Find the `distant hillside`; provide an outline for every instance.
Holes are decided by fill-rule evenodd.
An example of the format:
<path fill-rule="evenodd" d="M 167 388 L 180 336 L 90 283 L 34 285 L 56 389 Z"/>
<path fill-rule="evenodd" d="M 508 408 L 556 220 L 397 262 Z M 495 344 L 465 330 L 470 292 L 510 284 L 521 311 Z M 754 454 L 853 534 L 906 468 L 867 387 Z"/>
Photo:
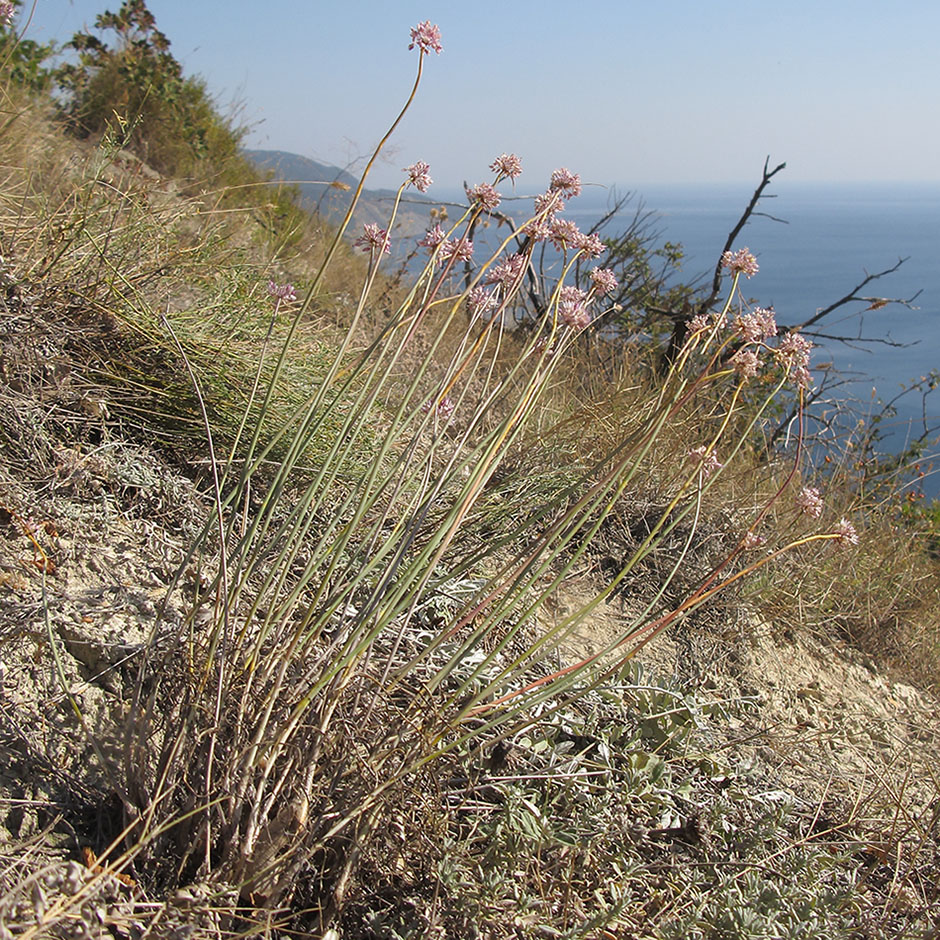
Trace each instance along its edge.
<path fill-rule="evenodd" d="M 248 150 L 244 153 L 258 168 L 271 171 L 275 178 L 296 185 L 300 193 L 302 207 L 318 213 L 333 221 L 342 219 L 349 207 L 359 179 L 337 167 L 323 164 L 298 154 L 274 150 Z M 410 238 L 423 233 L 428 226 L 429 209 L 440 204 L 411 189 L 407 194 L 407 202 L 400 207 L 393 235 L 398 239 Z M 395 191 L 387 189 L 365 189 L 361 197 L 349 231 L 354 236 L 365 223 L 376 223 L 385 228 L 393 205 Z M 395 253 L 405 254 L 407 250 Z"/>

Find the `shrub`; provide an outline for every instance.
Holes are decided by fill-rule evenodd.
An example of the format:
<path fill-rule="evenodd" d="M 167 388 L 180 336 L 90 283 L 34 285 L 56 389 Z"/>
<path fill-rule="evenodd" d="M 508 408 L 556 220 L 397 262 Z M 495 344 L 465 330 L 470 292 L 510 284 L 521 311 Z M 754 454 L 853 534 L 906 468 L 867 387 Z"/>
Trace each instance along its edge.
<path fill-rule="evenodd" d="M 116 33 L 115 45 L 109 45 L 90 32 L 78 32 L 67 45 L 78 54 L 78 62 L 60 65 L 53 74 L 59 87 L 66 95 L 65 113 L 74 129 L 82 135 L 101 134 L 109 128 L 155 170 L 170 175 L 187 176 L 202 159 L 220 165 L 237 153 L 241 133 L 220 118 L 201 80 L 184 77 L 180 64 L 169 51 L 170 41 L 156 26 L 155 19 L 143 0 L 125 0 L 117 14 L 105 11 L 95 19 L 96 29 Z"/>
<path fill-rule="evenodd" d="M 51 71 L 44 65 L 54 53 L 54 43 L 40 44 L 33 40 L 19 38 L 15 33 L 13 21 L 15 13 L 15 4 L 8 2 L 0 4 L 0 72 L 5 72 L 14 85 L 26 88 L 33 92 L 38 92 L 47 88 L 52 80 Z"/>

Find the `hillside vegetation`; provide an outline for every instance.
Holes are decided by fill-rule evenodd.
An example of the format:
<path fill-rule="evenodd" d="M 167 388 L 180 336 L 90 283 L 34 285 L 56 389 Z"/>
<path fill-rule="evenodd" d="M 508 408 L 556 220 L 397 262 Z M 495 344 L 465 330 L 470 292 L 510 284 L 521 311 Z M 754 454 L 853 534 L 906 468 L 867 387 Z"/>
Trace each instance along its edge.
<path fill-rule="evenodd" d="M 499 189 L 522 175 L 518 157 L 500 154 L 459 213 L 436 210 L 406 272 L 384 266 L 403 193 L 431 187 L 426 164 L 408 166 L 386 222 L 351 223 L 378 146 L 337 225 L 299 209 L 295 191 L 259 175 L 199 81 L 185 77 L 142 0 L 130 0 L 75 40 L 68 65 L 17 37 L 5 4 L 0 42 L 0 371 L 0 937 L 647 938 L 924 938 L 940 936 L 940 724 L 937 717 L 940 581 L 930 540 L 879 471 L 858 466 L 850 447 L 814 472 L 801 438 L 812 381 L 810 344 L 742 297 L 760 290 L 756 261 L 737 245 L 723 255 L 719 296 L 710 299 L 668 276 L 682 257 L 677 246 L 655 246 L 638 228 L 606 241 L 565 221 L 562 207 L 580 193 L 580 177 L 563 168 L 536 184 L 533 214 L 518 225 L 501 213 Z M 440 49 L 437 28 L 422 22 L 411 31 L 418 72 L 401 114 L 420 91 L 424 59 Z M 491 259 L 473 254 L 473 234 L 486 224 L 506 237 Z M 638 329 L 646 312 L 666 309 L 682 330 Z"/>

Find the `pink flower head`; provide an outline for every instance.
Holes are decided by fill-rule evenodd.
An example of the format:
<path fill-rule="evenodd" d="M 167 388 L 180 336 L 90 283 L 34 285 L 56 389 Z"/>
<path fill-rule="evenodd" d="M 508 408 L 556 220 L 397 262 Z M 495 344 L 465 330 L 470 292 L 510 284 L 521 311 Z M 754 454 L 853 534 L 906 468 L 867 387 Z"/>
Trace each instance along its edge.
<path fill-rule="evenodd" d="M 501 197 L 499 193 L 491 184 L 485 183 L 481 183 L 468 190 L 468 196 L 470 201 L 478 205 L 483 209 L 489 211 L 497 208 L 501 201 Z"/>
<path fill-rule="evenodd" d="M 722 255 L 721 262 L 721 266 L 728 270 L 733 275 L 740 274 L 744 274 L 747 279 L 758 273 L 759 267 L 756 259 L 746 247 L 735 252 L 727 251 Z"/>
<path fill-rule="evenodd" d="M 442 52 L 440 28 L 427 20 L 411 28 L 411 42 L 408 48 L 413 49 L 416 45 L 422 54 L 426 54 L 433 50 L 437 55 Z"/>
<path fill-rule="evenodd" d="M 812 381 L 808 368 L 810 355 L 813 343 L 796 333 L 788 333 L 781 340 L 776 351 L 778 356 L 788 370 L 790 378 L 798 386 L 805 389 L 811 387 Z"/>
<path fill-rule="evenodd" d="M 572 285 L 563 285 L 559 291 L 559 301 L 567 303 L 580 303 L 586 300 L 586 293 L 581 289 Z"/>
<path fill-rule="evenodd" d="M 777 351 L 779 356 L 789 364 L 808 365 L 810 352 L 813 347 L 813 343 L 797 333 L 786 333 L 780 342 Z"/>
<path fill-rule="evenodd" d="M 513 181 L 522 173 L 522 167 L 520 158 L 514 154 L 504 154 L 498 156 L 490 166 L 490 169 L 497 174 L 497 179 L 508 178 Z"/>
<path fill-rule="evenodd" d="M 298 298 L 293 284 L 289 283 L 282 285 L 278 285 L 274 280 L 270 280 L 268 284 L 268 293 L 278 301 L 288 303 L 293 302 Z"/>
<path fill-rule="evenodd" d="M 455 409 L 454 404 L 450 397 L 445 395 L 436 404 L 436 413 L 438 417 L 445 421 L 449 420 Z M 426 414 L 430 412 L 435 405 L 434 399 L 429 399 L 422 407 L 422 411 Z"/>
<path fill-rule="evenodd" d="M 459 240 L 447 240 L 442 243 L 438 258 L 438 264 L 443 266 L 452 256 L 456 262 L 471 262 L 473 254 L 473 245 L 472 241 L 463 238 Z"/>
<path fill-rule="evenodd" d="M 750 343 L 758 342 L 762 337 L 761 325 L 751 313 L 738 315 L 734 323 L 735 330 L 745 343 Z"/>
<path fill-rule="evenodd" d="M 843 517 L 835 527 L 833 532 L 838 536 L 837 543 L 840 547 L 846 547 L 849 545 L 858 545 L 859 539 L 857 531 L 852 523 Z"/>
<path fill-rule="evenodd" d="M 791 371 L 790 378 L 797 387 L 806 390 L 812 388 L 812 377 L 808 369 L 802 366 L 798 366 Z"/>
<path fill-rule="evenodd" d="M 591 323 L 591 316 L 586 303 L 587 293 L 574 285 L 565 285 L 559 289 L 558 311 L 564 323 L 573 329 L 579 331 L 584 329 Z"/>
<path fill-rule="evenodd" d="M 692 462 L 700 465 L 700 469 L 703 477 L 708 477 L 714 470 L 718 470 L 723 466 L 718 460 L 714 451 L 710 451 L 703 445 L 690 450 L 686 455 Z"/>
<path fill-rule="evenodd" d="M 712 325 L 708 316 L 704 314 L 697 314 L 689 320 L 687 326 L 689 336 L 704 331 Z"/>
<path fill-rule="evenodd" d="M 795 496 L 795 502 L 797 507 L 800 512 L 813 518 L 819 518 L 822 513 L 824 504 L 818 489 L 813 487 L 805 487 Z"/>
<path fill-rule="evenodd" d="M 609 294 L 616 290 L 619 284 L 614 272 L 609 269 L 596 267 L 589 272 L 589 276 L 598 295 L 604 295 Z"/>
<path fill-rule="evenodd" d="M 536 215 L 547 215 L 563 211 L 564 209 L 564 203 L 559 193 L 554 191 L 549 191 L 535 197 L 534 204 L 534 208 Z"/>
<path fill-rule="evenodd" d="M 743 379 L 753 378 L 758 375 L 761 365 L 761 361 L 757 351 L 751 348 L 742 348 L 735 353 L 731 360 L 735 371 Z"/>
<path fill-rule="evenodd" d="M 0 2 L 0 27 L 6 28 L 11 26 L 15 12 L 15 5 L 11 2 Z"/>
<path fill-rule="evenodd" d="M 547 222 L 536 219 L 530 222 L 522 228 L 522 232 L 536 242 L 544 242 L 550 238 L 552 231 L 551 227 Z"/>
<path fill-rule="evenodd" d="M 421 247 L 426 247 L 431 251 L 446 239 L 446 233 L 438 222 L 432 229 L 427 230 L 425 236 L 417 243 Z"/>
<path fill-rule="evenodd" d="M 488 273 L 485 283 L 499 285 L 506 292 L 512 289 L 521 278 L 525 264 L 525 257 L 519 254 L 513 254 L 492 268 Z"/>
<path fill-rule="evenodd" d="M 558 311 L 564 323 L 575 331 L 581 331 L 591 324 L 591 315 L 586 305 L 583 301 L 575 300 L 561 300 L 558 305 Z"/>
<path fill-rule="evenodd" d="M 750 530 L 744 534 L 742 541 L 742 547 L 746 550 L 753 550 L 765 544 L 766 540 L 764 537 L 751 530 Z"/>
<path fill-rule="evenodd" d="M 433 181 L 428 174 L 430 167 L 427 162 L 419 161 L 404 169 L 408 174 L 409 182 L 415 186 L 419 192 L 424 193 L 428 190 Z"/>
<path fill-rule="evenodd" d="M 777 335 L 777 326 L 775 318 L 775 312 L 773 308 L 769 308 L 755 307 L 752 313 L 760 326 L 763 340 Z"/>
<path fill-rule="evenodd" d="M 592 259 L 596 259 L 607 250 L 602 240 L 596 233 L 590 234 L 583 234 L 574 247 L 585 256 Z"/>
<path fill-rule="evenodd" d="M 752 312 L 739 315 L 735 321 L 735 330 L 745 342 L 755 343 L 776 335 L 777 330 L 774 310 L 757 307 Z"/>
<path fill-rule="evenodd" d="M 565 219 L 553 218 L 549 224 L 549 239 L 556 248 L 561 251 L 569 248 L 576 250 L 584 236 L 574 221 Z"/>
<path fill-rule="evenodd" d="M 386 253 L 390 253 L 390 248 L 388 234 L 387 230 L 378 228 L 380 227 L 374 223 L 366 223 L 363 227 L 363 235 L 354 241 L 354 246 L 359 248 L 366 253 L 374 253 L 377 251 Z"/>
<path fill-rule="evenodd" d="M 561 194 L 566 199 L 579 196 L 582 189 L 580 176 L 571 172 L 566 168 L 559 168 L 552 172 L 550 183 L 550 190 Z"/>
<path fill-rule="evenodd" d="M 724 329 L 727 325 L 727 315 L 720 311 L 712 311 L 709 317 L 710 326 Z"/>
<path fill-rule="evenodd" d="M 467 303 L 470 309 L 471 314 L 476 315 L 485 315 L 496 308 L 498 305 L 498 301 L 494 294 L 481 286 L 477 286 L 471 290 L 467 298 Z"/>
<path fill-rule="evenodd" d="M 555 355 L 556 349 L 554 345 L 550 344 L 548 338 L 542 335 L 537 341 L 531 352 L 536 355 L 544 355 L 549 358 Z"/>

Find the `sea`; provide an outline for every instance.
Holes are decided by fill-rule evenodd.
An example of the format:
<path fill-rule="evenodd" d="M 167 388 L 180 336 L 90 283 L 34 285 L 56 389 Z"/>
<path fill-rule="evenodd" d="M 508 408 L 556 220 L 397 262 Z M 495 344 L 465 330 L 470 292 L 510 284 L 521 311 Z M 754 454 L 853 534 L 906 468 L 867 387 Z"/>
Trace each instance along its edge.
<path fill-rule="evenodd" d="M 926 430 L 934 443 L 940 432 L 940 390 L 923 395 L 940 369 L 940 183 L 791 183 L 774 181 L 735 243 L 735 248 L 746 247 L 758 258 L 760 272 L 743 284 L 745 294 L 764 307 L 774 306 L 779 323 L 798 324 L 852 292 L 866 298 L 906 301 L 876 307 L 864 300 L 847 303 L 813 326 L 815 375 L 821 380 L 823 367 L 829 364 L 821 412 L 831 417 L 839 410 L 852 417 L 879 414 L 888 402 L 897 415 L 883 419 L 882 451 L 898 453 Z M 686 185 L 638 187 L 626 208 L 620 230 L 642 206 L 659 241 L 679 242 L 683 247 L 682 278 L 709 283 L 722 247 L 754 192 L 754 185 Z M 921 464 L 929 474 L 919 485 L 929 498 L 940 497 L 940 450 L 933 442 Z M 566 214 L 587 229 L 604 204 L 578 206 L 573 200 Z M 896 270 L 854 291 L 867 277 L 898 266 Z M 619 220 L 614 219 L 607 231 L 616 232 Z M 836 422 L 844 431 L 847 421 Z"/>

